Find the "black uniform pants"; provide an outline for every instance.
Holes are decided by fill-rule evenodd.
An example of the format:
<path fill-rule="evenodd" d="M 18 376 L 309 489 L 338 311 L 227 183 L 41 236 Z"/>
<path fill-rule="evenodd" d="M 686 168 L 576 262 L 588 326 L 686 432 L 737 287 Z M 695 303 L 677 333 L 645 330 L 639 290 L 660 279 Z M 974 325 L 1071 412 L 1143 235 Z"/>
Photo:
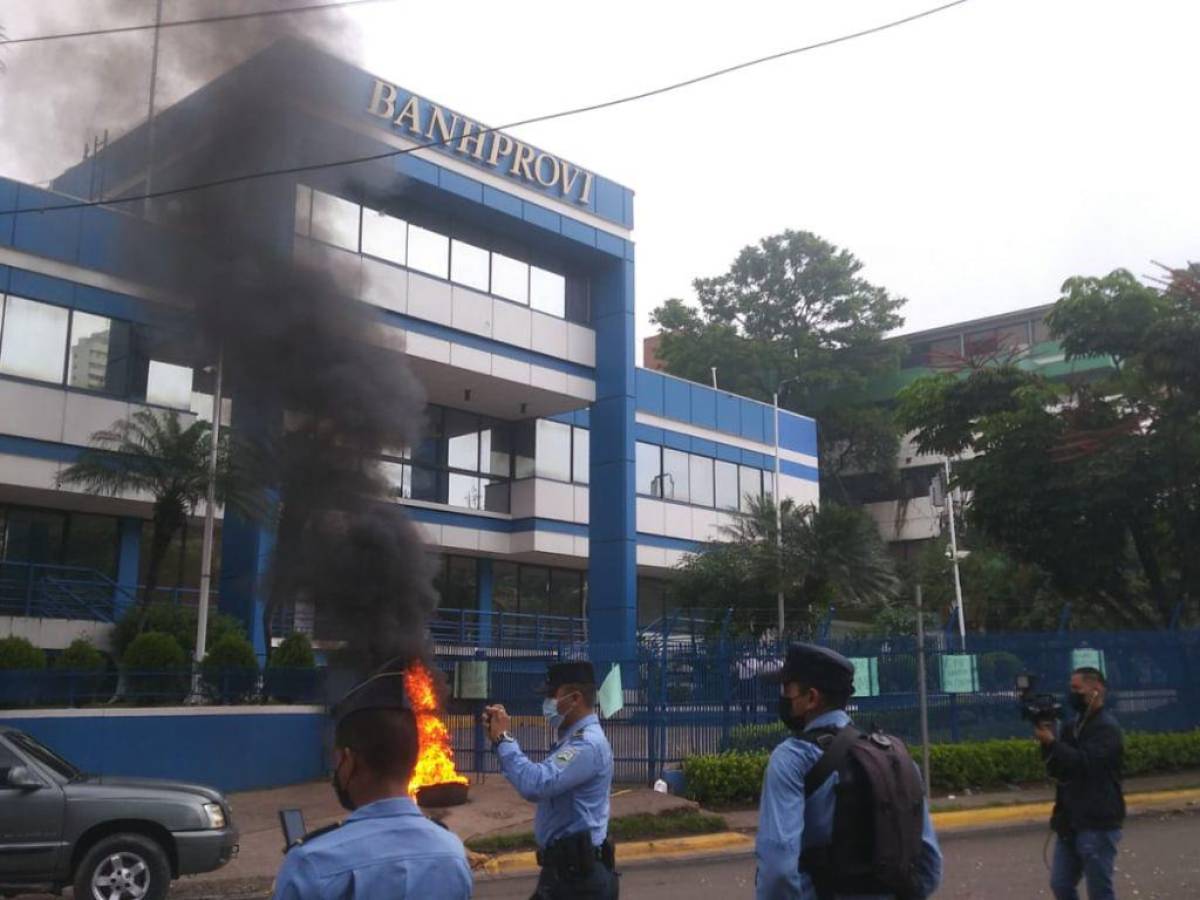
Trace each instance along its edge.
<path fill-rule="evenodd" d="M 564 872 L 545 865 L 541 870 L 536 889 L 530 900 L 571 900 L 575 898 L 582 900 L 616 900 L 619 896 L 619 880 L 617 875 L 604 864 L 597 861 L 588 874 L 571 877 Z"/>

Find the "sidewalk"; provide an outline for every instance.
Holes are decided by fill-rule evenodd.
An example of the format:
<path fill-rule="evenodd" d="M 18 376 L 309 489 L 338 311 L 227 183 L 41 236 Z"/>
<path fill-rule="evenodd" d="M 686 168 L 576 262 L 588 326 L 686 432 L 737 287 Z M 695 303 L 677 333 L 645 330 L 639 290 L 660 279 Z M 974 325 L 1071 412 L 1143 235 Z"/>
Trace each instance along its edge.
<path fill-rule="evenodd" d="M 234 818 L 241 831 L 239 856 L 222 870 L 176 882 L 171 898 L 260 897 L 266 895 L 282 859 L 282 842 L 277 813 L 282 808 L 301 808 L 311 830 L 345 817 L 326 781 L 273 790 L 232 794 Z M 933 818 L 938 835 L 1046 825 L 1054 790 L 1040 785 L 1035 787 L 933 799 Z M 530 831 L 534 807 L 520 798 L 501 776 L 491 775 L 483 784 L 471 784 L 469 804 L 428 812 L 465 840 L 479 836 Z M 625 863 L 752 853 L 758 809 L 722 811 L 730 832 L 620 844 L 618 856 Z M 1200 807 L 1200 770 L 1128 780 L 1125 786 L 1130 815 Z M 612 817 L 698 806 L 682 798 L 656 793 L 644 787 L 617 787 L 612 799 Z M 471 854 L 476 878 L 525 874 L 537 867 L 531 852 L 485 857 Z"/>

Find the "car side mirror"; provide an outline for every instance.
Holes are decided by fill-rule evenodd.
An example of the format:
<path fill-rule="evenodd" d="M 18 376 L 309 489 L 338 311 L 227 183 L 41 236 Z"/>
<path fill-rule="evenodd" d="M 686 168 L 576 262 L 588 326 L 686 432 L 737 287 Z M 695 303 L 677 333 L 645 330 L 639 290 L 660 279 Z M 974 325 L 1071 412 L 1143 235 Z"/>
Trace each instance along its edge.
<path fill-rule="evenodd" d="M 25 791 L 40 789 L 45 786 L 26 765 L 17 765 L 9 768 L 4 778 L 4 784 L 8 787 Z"/>

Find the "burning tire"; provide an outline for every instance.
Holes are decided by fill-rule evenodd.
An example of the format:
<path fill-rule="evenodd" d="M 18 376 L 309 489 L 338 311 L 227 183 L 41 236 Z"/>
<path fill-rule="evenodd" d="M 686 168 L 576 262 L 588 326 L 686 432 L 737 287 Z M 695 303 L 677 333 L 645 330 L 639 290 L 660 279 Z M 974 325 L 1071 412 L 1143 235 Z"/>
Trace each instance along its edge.
<path fill-rule="evenodd" d="M 416 800 L 419 806 L 429 808 L 438 808 L 449 807 L 464 804 L 468 799 L 469 785 L 460 783 L 445 783 L 441 784 L 427 785 L 418 789 L 416 793 Z"/>

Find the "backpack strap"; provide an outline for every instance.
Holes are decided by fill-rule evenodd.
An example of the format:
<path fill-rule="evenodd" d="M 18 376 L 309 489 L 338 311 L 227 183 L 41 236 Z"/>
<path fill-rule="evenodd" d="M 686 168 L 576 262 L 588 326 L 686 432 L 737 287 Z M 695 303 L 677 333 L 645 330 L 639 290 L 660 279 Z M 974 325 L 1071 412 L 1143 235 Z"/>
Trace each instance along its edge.
<path fill-rule="evenodd" d="M 823 754 L 805 777 L 805 797 L 813 795 L 828 778 L 840 768 L 850 748 L 862 733 L 852 725 L 848 725 L 837 731 L 832 742 L 824 750 Z"/>

